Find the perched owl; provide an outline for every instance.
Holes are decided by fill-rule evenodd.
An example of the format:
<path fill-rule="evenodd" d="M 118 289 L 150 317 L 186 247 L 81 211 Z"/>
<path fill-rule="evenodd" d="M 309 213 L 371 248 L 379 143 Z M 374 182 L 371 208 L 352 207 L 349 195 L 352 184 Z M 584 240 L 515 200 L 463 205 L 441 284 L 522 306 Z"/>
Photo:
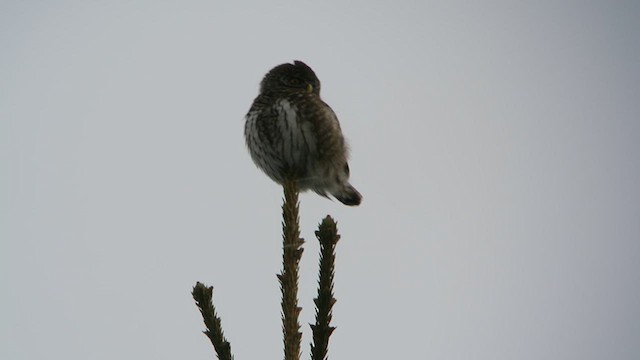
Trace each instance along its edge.
<path fill-rule="evenodd" d="M 296 179 L 300 191 L 312 190 L 320 195 L 327 197 L 331 195 L 344 204 L 354 206 L 361 204 L 362 195 L 349 183 L 348 149 L 335 113 L 320 97 L 320 82 L 312 69 L 301 61 L 294 61 L 293 64 L 286 63 L 275 67 L 266 74 L 260 85 L 260 91 L 246 116 L 245 131 L 245 139 L 253 161 L 275 182 L 282 184 L 288 176 Z"/>

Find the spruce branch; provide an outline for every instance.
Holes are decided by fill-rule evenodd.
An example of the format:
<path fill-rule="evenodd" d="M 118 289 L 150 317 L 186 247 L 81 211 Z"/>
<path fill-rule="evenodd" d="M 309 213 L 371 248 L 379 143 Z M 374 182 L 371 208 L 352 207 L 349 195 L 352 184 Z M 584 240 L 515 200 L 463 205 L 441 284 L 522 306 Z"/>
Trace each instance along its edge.
<path fill-rule="evenodd" d="M 301 338 L 300 325 L 298 320 L 301 309 L 298 305 L 298 295 L 299 263 L 303 251 L 302 247 L 304 240 L 300 238 L 299 221 L 299 213 L 298 190 L 296 182 L 290 178 L 284 185 L 284 202 L 282 207 L 283 213 L 283 269 L 281 274 L 277 274 L 281 286 L 282 298 L 281 306 L 282 310 L 282 320 L 284 351 L 284 360 L 299 360 L 301 355 Z"/>
<path fill-rule="evenodd" d="M 333 295 L 333 283 L 335 271 L 335 249 L 340 236 L 337 232 L 336 223 L 328 214 L 319 226 L 319 230 L 315 232 L 320 244 L 318 294 L 314 301 L 316 308 L 316 324 L 310 324 L 313 334 L 313 342 L 311 345 L 311 360 L 323 360 L 327 359 L 329 338 L 335 329 L 330 323 L 332 318 L 332 308 L 336 301 Z"/>
<path fill-rule="evenodd" d="M 212 298 L 213 296 L 213 287 L 208 287 L 198 281 L 192 291 L 193 298 L 203 317 L 206 328 L 203 332 L 210 340 L 213 345 L 219 360 L 234 360 L 230 350 L 230 344 L 224 336 L 221 325 L 221 321 L 216 313 Z"/>
<path fill-rule="evenodd" d="M 301 354 L 301 341 L 302 335 L 300 331 L 299 316 L 302 309 L 298 305 L 299 263 L 302 257 L 304 240 L 300 238 L 299 219 L 299 193 L 295 179 L 291 177 L 284 184 L 284 201 L 282 206 L 283 218 L 283 268 L 281 273 L 277 275 L 282 292 L 281 311 L 285 360 L 300 360 Z M 310 324 L 313 334 L 313 341 L 311 345 L 311 360 L 327 360 L 329 338 L 336 328 L 330 325 L 332 318 L 332 308 L 336 301 L 333 294 L 335 267 L 335 249 L 340 238 L 335 221 L 328 214 L 323 220 L 315 234 L 319 241 L 320 247 L 318 293 L 314 300 L 315 306 L 316 320 L 315 324 Z M 202 315 L 206 328 L 203 332 L 210 340 L 213 345 L 219 360 L 233 360 L 229 343 L 224 336 L 221 326 L 221 319 L 217 316 L 213 301 L 213 287 L 208 287 L 198 281 L 192 290 L 192 295 Z"/>

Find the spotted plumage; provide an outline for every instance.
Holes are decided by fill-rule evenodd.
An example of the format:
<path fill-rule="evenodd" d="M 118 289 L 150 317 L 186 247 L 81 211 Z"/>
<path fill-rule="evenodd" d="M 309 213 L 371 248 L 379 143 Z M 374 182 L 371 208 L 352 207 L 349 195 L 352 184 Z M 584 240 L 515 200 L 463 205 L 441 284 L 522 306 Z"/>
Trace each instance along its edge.
<path fill-rule="evenodd" d="M 359 192 L 349 183 L 348 148 L 341 131 L 338 119 L 334 112 L 320 97 L 320 82 L 313 70 L 301 61 L 294 61 L 293 65 L 288 63 L 277 66 L 267 73 L 260 84 L 260 91 L 246 116 L 245 131 L 245 139 L 253 161 L 274 181 L 282 185 L 288 177 L 295 179 L 300 190 L 311 190 L 325 197 L 331 195 L 344 204 L 354 206 L 360 204 L 362 198 Z"/>

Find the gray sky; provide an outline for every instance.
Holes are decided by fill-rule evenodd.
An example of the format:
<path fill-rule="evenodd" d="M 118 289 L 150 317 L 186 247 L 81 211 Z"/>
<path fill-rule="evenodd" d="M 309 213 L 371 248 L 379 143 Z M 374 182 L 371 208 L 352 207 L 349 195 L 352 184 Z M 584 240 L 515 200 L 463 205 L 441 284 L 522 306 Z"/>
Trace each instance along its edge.
<path fill-rule="evenodd" d="M 214 298 L 237 360 L 282 358 L 277 273 L 281 270 L 280 189 L 253 165 L 243 143 L 243 117 L 257 93 L 260 79 L 272 66 L 299 58 L 313 67 L 323 84 L 323 97 L 337 113 L 352 149 L 352 183 L 364 194 L 363 205 L 353 209 L 306 192 L 301 197 L 302 236 L 308 241 L 300 269 L 304 358 L 308 355 L 316 280 L 317 244 L 312 232 L 326 213 L 336 217 L 342 237 L 338 248 L 334 324 L 338 327 L 330 343 L 330 359 L 638 359 L 640 355 L 640 91 L 640 4 L 634 1 L 424 2 L 245 2 L 231 5 L 210 1 L 75 1 L 33 2 L 9 1 L 0 4 L 0 277 L 0 359 L 210 359 L 214 355 L 189 292 L 197 280 L 215 286 Z"/>

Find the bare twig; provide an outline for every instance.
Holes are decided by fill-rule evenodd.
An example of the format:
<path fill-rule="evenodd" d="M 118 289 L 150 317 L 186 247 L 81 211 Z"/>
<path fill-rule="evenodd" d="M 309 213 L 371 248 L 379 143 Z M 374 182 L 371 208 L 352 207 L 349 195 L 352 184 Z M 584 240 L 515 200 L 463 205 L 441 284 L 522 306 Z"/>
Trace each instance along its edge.
<path fill-rule="evenodd" d="M 203 331 L 203 332 L 210 340 L 220 360 L 234 360 L 230 350 L 230 344 L 224 336 L 221 326 L 221 320 L 217 315 L 212 301 L 213 291 L 213 287 L 206 287 L 203 283 L 197 282 L 192 291 L 192 295 L 203 317 L 207 330 Z"/>
<path fill-rule="evenodd" d="M 316 307 L 316 321 L 315 325 L 310 325 L 313 333 L 313 342 L 311 345 L 311 360 L 324 360 L 327 358 L 329 338 L 335 329 L 330 323 L 332 318 L 332 308 L 336 301 L 333 295 L 333 282 L 335 271 L 335 248 L 340 237 L 337 233 L 337 228 L 335 222 L 328 214 L 319 226 L 319 230 L 315 233 L 320 243 L 319 277 L 318 286 L 318 296 L 314 300 Z"/>
<path fill-rule="evenodd" d="M 287 181 L 284 186 L 284 193 L 285 197 L 283 207 L 283 272 L 277 276 L 281 285 L 282 297 L 282 320 L 284 348 L 284 360 L 300 360 L 301 337 L 300 326 L 298 319 L 301 309 L 298 305 L 298 278 L 299 263 L 303 251 L 302 247 L 304 240 L 300 238 L 299 223 L 299 215 L 298 190 L 295 181 Z"/>

